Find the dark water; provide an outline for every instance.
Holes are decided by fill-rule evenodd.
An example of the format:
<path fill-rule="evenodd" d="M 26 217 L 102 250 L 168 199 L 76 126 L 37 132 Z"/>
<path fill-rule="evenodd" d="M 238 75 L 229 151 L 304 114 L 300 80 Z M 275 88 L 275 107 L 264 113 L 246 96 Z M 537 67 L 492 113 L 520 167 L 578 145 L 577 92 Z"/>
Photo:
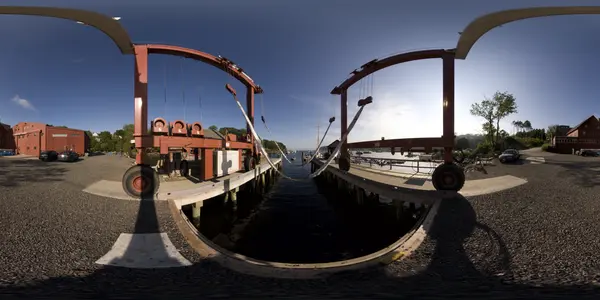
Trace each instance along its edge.
<path fill-rule="evenodd" d="M 395 206 L 381 203 L 374 197 L 368 204 L 358 205 L 348 193 L 338 190 L 336 185 L 326 183 L 323 179 L 296 181 L 279 178 L 261 198 L 240 191 L 236 216 L 232 216 L 231 209 L 222 199 L 216 199 L 202 209 L 200 232 L 220 245 L 233 251 L 253 258 L 271 261 L 295 263 L 314 263 L 335 261 L 357 257 L 378 251 L 390 245 L 411 229 L 415 223 L 417 216 L 411 212 L 406 212 L 398 219 Z M 292 166 L 284 161 L 283 172 L 292 178 L 305 179 L 310 172 L 310 165 L 301 167 L 301 158 L 299 152 Z"/>

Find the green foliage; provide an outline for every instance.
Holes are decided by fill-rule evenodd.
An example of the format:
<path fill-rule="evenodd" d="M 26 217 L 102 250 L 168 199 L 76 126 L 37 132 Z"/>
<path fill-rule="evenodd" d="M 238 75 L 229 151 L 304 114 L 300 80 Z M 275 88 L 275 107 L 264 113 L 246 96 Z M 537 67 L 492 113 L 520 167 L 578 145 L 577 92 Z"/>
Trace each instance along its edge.
<path fill-rule="evenodd" d="M 483 155 L 489 154 L 493 152 L 494 150 L 494 145 L 490 142 L 485 142 L 478 144 L 475 150 L 475 153 Z"/>
<path fill-rule="evenodd" d="M 558 125 L 554 124 L 555 125 L 550 125 L 546 130 L 546 139 L 548 140 L 552 140 L 552 138 L 556 136 L 558 129 Z"/>
<path fill-rule="evenodd" d="M 521 138 L 518 137 L 515 139 L 522 143 L 525 147 L 526 148 L 531 148 L 540 147 L 544 144 L 544 140 L 539 138 L 533 138 L 529 137 Z"/>
<path fill-rule="evenodd" d="M 550 145 L 546 143 L 542 145 L 541 150 L 544 151 L 548 151 L 548 150 L 550 146 Z"/>
<path fill-rule="evenodd" d="M 281 149 L 283 152 L 287 151 L 287 149 L 285 145 L 283 143 L 275 141 L 270 140 L 262 139 L 262 144 L 265 149 L 275 151 L 279 151 L 277 147 L 278 144 Z"/>
<path fill-rule="evenodd" d="M 247 132 L 246 128 L 239 129 L 231 127 L 223 127 L 217 130 L 222 134 L 224 135 L 228 133 L 231 134 L 233 134 L 239 137 L 245 136 L 247 133 Z"/>
<path fill-rule="evenodd" d="M 482 117 L 485 121 L 483 125 L 483 130 L 486 134 L 486 139 L 488 143 L 493 143 L 495 148 L 496 147 L 501 137 L 500 121 L 508 116 L 517 112 L 517 106 L 515 97 L 511 94 L 507 92 L 501 92 L 497 91 L 491 99 L 486 98 L 479 103 L 473 103 L 470 112 L 474 116 Z"/>
<path fill-rule="evenodd" d="M 128 152 L 132 145 L 130 140 L 133 140 L 134 124 L 125 124 L 122 128 L 117 130 L 113 134 L 108 131 L 99 132 L 97 137 L 93 136 L 92 132 L 88 131 L 86 133 L 90 140 L 89 151 L 96 152 L 100 151 L 107 152 Z M 246 136 L 246 128 L 238 129 L 231 127 L 224 127 L 219 129 L 213 125 L 208 128 L 218 131 L 223 134 L 227 133 L 234 134 L 239 137 Z M 267 140 L 263 140 L 263 144 L 267 150 L 271 150 L 278 151 L 275 143 L 278 143 L 283 151 L 287 151 L 286 147 L 283 143 Z M 158 152 L 158 149 L 154 149 L 150 151 Z"/>
<path fill-rule="evenodd" d="M 470 148 L 470 144 L 469 140 L 465 137 L 460 137 L 462 138 L 457 138 L 456 143 L 456 149 L 461 150 L 467 149 Z"/>

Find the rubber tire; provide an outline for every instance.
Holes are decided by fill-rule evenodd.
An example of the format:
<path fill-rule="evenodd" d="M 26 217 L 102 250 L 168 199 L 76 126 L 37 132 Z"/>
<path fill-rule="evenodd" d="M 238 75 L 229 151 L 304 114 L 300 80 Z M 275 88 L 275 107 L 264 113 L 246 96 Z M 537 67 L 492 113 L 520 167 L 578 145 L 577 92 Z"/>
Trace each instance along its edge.
<path fill-rule="evenodd" d="M 459 192 L 464 186 L 466 180 L 465 175 L 463 168 L 455 164 L 451 163 L 445 163 L 438 166 L 434 171 L 432 175 L 432 181 L 433 185 L 436 190 L 454 191 Z M 454 182 L 451 184 L 445 184 L 444 180 L 446 176 L 450 176 L 454 177 Z"/>
<path fill-rule="evenodd" d="M 179 169 L 180 171 L 180 175 L 186 177 L 184 176 L 188 176 L 189 172 L 189 165 L 187 161 L 188 160 L 182 160 L 180 163 Z"/>
<path fill-rule="evenodd" d="M 247 172 L 255 169 L 255 160 L 253 156 L 246 156 L 244 159 L 244 170 Z"/>
<path fill-rule="evenodd" d="M 340 170 L 345 171 L 349 171 L 351 166 L 350 157 L 349 159 L 348 155 L 341 155 L 338 160 L 338 165 Z"/>
<path fill-rule="evenodd" d="M 158 174 L 150 166 L 144 165 L 134 165 L 127 170 L 123 176 L 122 181 L 122 185 L 125 192 L 130 196 L 135 198 L 146 199 L 153 199 L 160 186 L 160 182 Z M 133 183 L 134 179 L 139 176 L 143 177 L 151 184 L 142 191 L 138 191 L 134 188 Z"/>

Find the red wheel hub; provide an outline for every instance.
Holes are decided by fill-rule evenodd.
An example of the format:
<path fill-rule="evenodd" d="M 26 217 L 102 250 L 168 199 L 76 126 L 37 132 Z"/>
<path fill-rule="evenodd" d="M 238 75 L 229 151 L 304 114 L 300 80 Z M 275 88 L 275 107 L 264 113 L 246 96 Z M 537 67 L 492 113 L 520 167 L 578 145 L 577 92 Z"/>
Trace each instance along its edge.
<path fill-rule="evenodd" d="M 444 183 L 447 185 L 452 185 L 454 184 L 456 180 L 454 175 L 446 173 L 444 177 Z"/>
<path fill-rule="evenodd" d="M 132 185 L 135 190 L 139 192 L 142 192 L 149 184 L 148 180 L 142 176 L 138 176 L 133 179 Z"/>

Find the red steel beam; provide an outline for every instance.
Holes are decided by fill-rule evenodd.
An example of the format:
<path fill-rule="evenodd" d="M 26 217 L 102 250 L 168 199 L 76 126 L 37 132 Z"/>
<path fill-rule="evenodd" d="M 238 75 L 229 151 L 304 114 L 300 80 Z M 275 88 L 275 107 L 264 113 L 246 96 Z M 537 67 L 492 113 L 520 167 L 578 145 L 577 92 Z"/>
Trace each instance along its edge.
<path fill-rule="evenodd" d="M 443 56 L 443 71 L 442 69 L 443 77 L 443 104 L 443 133 L 442 140 L 444 148 L 444 161 L 447 163 L 453 163 L 453 155 L 452 151 L 455 144 L 455 59 L 453 53 L 445 53 Z"/>
<path fill-rule="evenodd" d="M 443 117 L 444 123 L 444 138 L 446 149 L 450 150 L 453 145 L 448 142 L 450 139 L 454 140 L 454 56 L 453 50 L 437 49 L 435 50 L 422 50 L 399 54 L 380 60 L 373 60 L 365 64 L 358 70 L 353 71 L 351 76 L 331 91 L 331 94 L 337 94 L 341 96 L 341 138 L 347 131 L 347 90 L 356 83 L 367 76 L 385 68 L 395 65 L 416 60 L 442 58 L 444 67 L 444 88 L 443 93 L 444 99 L 443 103 L 444 107 L 444 113 Z M 342 153 L 347 153 L 347 148 L 357 148 L 354 142 L 351 147 L 346 140 L 341 147 Z M 452 162 L 451 151 L 446 151 L 451 154 L 444 160 Z M 435 147 L 443 146 L 444 144 L 436 142 Z M 447 133 L 452 131 L 452 138 L 449 137 Z M 392 147 L 395 145 L 391 144 L 383 147 Z M 452 82 L 452 88 L 447 84 Z M 395 142 L 401 140 L 391 140 Z M 451 59 L 452 63 L 448 63 Z M 451 74 L 447 71 L 451 70 Z M 403 147 L 399 145 L 396 147 Z"/>
<path fill-rule="evenodd" d="M 212 139 L 188 137 L 164 136 L 153 136 L 152 143 L 153 141 L 153 147 L 160 147 L 160 154 L 167 154 L 169 148 L 189 148 L 212 149 L 217 149 L 224 148 L 232 150 L 245 149 L 251 149 L 253 144 L 242 142 L 228 142 L 228 147 L 223 140 L 217 139 Z"/>
<path fill-rule="evenodd" d="M 140 165 L 144 163 L 144 150 L 149 147 L 152 147 L 152 141 L 151 136 L 148 131 L 148 65 L 148 54 L 147 47 L 134 45 L 135 59 L 134 84 L 134 132 L 133 136 L 135 141 L 135 148 L 137 149 L 136 160 L 136 164 Z"/>
<path fill-rule="evenodd" d="M 256 94 L 262 93 L 262 88 L 256 84 L 254 82 L 241 68 L 226 58 L 216 56 L 197 50 L 178 46 L 161 44 L 146 44 L 147 49 L 149 54 L 159 54 L 170 55 L 194 59 L 215 67 L 226 72 L 231 75 L 246 86 L 252 88 Z"/>
<path fill-rule="evenodd" d="M 178 46 L 158 44 L 148 44 L 144 45 L 134 45 L 135 59 L 135 69 L 134 92 L 135 101 L 134 110 L 134 134 L 135 146 L 138 151 L 136 157 L 136 164 L 144 164 L 144 157 L 142 154 L 145 148 L 151 147 L 155 144 L 152 136 L 148 130 L 148 54 L 162 54 L 190 58 L 203 62 L 218 68 L 231 75 L 245 85 L 247 90 L 246 96 L 247 111 L 250 119 L 254 124 L 254 94 L 263 92 L 262 88 L 254 83 L 254 81 L 240 68 L 228 59 L 214 56 L 204 52 Z M 200 141 L 206 139 L 190 138 L 190 139 L 199 140 L 195 142 L 189 141 L 198 148 L 222 148 L 222 141 L 219 140 L 215 143 L 211 141 L 206 142 Z M 178 137 L 169 137 L 165 139 L 167 147 L 180 147 L 180 143 L 173 139 Z M 252 153 L 256 153 L 256 148 L 251 145 Z M 242 149 L 248 149 L 248 145 L 243 145 Z"/>
<path fill-rule="evenodd" d="M 438 49 L 436 50 L 424 50 L 402 53 L 379 60 L 373 60 L 361 66 L 360 70 L 356 70 L 352 72 L 351 76 L 331 91 L 331 94 L 339 95 L 344 91 L 348 89 L 357 82 L 371 74 L 378 71 L 391 66 L 411 61 L 427 59 L 441 58 L 450 50 Z"/>

